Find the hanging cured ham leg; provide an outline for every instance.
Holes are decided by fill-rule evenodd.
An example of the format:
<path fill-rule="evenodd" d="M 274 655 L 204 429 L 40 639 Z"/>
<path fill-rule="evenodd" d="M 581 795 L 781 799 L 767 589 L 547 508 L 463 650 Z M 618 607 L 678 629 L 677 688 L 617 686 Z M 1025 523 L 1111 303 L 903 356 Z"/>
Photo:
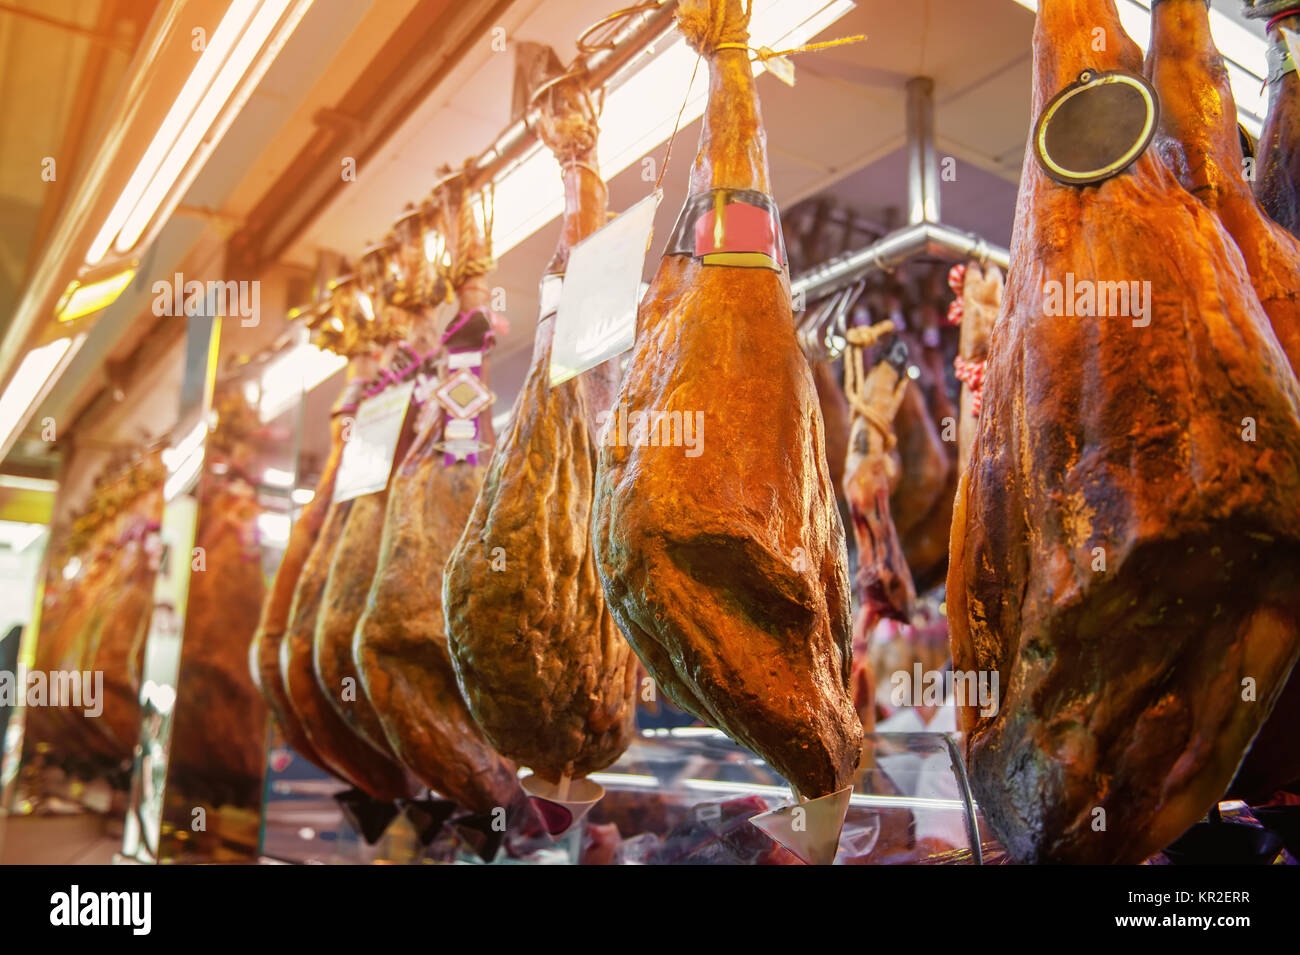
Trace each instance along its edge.
<path fill-rule="evenodd" d="M 1294 369 L 1300 369 L 1300 240 L 1266 216 L 1243 174 L 1243 160 L 1236 124 L 1237 112 L 1225 65 L 1211 35 L 1208 11 L 1201 0 L 1162 0 L 1154 9 L 1147 70 L 1161 97 L 1161 151 L 1186 187 L 1218 215 L 1243 254 L 1252 282 L 1276 334 Z M 1240 769 L 1234 789 L 1247 796 L 1267 797 L 1274 789 L 1300 778 L 1300 743 L 1296 743 L 1296 716 L 1300 709 L 1300 679 L 1294 672 L 1272 716 L 1260 731 Z"/>
<path fill-rule="evenodd" d="M 1300 649 L 1300 510 L 1300 390 L 1252 288 L 1242 256 L 1215 216 L 1181 187 L 1154 149 L 1090 185 L 1067 184 L 1048 178 L 1032 137 L 1021 180 L 1010 276 L 990 355 L 979 427 L 956 505 L 947 597 L 955 671 L 999 674 L 999 710 L 985 717 L 969 704 L 960 707 L 975 797 L 1004 844 L 1018 861 L 1133 863 L 1164 847 L 1215 805 L 1272 705 Z M 1035 112 L 1096 71 L 1121 71 L 1139 106 L 1141 52 L 1123 32 L 1113 0 L 1042 0 L 1034 40 Z M 1063 314 L 1061 290 L 1070 284 L 1087 306 L 1086 290 L 1111 282 L 1136 282 L 1146 304 L 1128 314 Z M 1243 419 L 1267 423 L 1265 439 L 1243 440 Z M 1096 29 L 1105 30 L 1106 50 L 1096 51 Z"/>
<path fill-rule="evenodd" d="M 1151 42 L 1146 69 L 1161 99 L 1159 146 L 1162 157 L 1187 189 L 1214 211 L 1241 251 L 1256 292 L 1294 369 L 1300 369 L 1300 240 L 1266 216 L 1243 173 L 1243 157 L 1237 127 L 1237 113 L 1227 69 L 1211 35 L 1208 11 L 1203 0 L 1160 0 L 1153 9 Z"/>
<path fill-rule="evenodd" d="M 909 623 L 914 610 L 915 588 L 890 509 L 890 496 L 900 477 L 894 421 L 911 382 L 906 375 L 908 348 L 896 338 L 889 338 L 894 329 L 891 321 L 849 330 L 850 349 L 846 359 L 846 386 L 853 415 L 849 455 L 846 462 L 845 488 L 858 550 L 858 568 L 855 585 L 861 608 L 856 630 L 866 634 L 883 616 Z M 883 357 L 867 373 L 862 369 L 867 349 L 883 341 Z"/>
<path fill-rule="evenodd" d="M 250 656 L 255 681 L 278 723 L 287 742 L 299 753 L 323 770 L 330 771 L 328 763 L 316 750 L 292 708 L 280 669 L 280 648 L 283 642 L 297 585 L 329 513 L 342 454 L 344 420 L 356 411 L 368 378 L 378 369 L 374 356 L 365 354 L 352 358 L 348 367 L 348 381 L 332 414 L 330 450 L 325 462 L 312 500 L 305 505 L 295 522 L 260 620 Z"/>
<path fill-rule="evenodd" d="M 617 760 L 631 740 L 635 707 L 636 659 L 609 613 L 595 566 L 590 529 L 597 438 L 588 377 L 609 377 L 611 363 L 551 388 L 550 367 L 554 311 L 540 318 L 531 367 L 517 399 L 509 428 L 497 445 L 464 533 L 448 561 L 442 591 L 448 638 L 460 686 L 476 720 L 499 751 L 559 787 Z M 542 287 L 562 279 L 570 248 L 605 223 L 606 188 L 595 166 L 597 130 L 585 90 L 573 82 L 551 89 L 539 124 L 543 140 L 557 156 L 563 171 L 566 201 L 560 243 Z M 542 300 L 559 304 L 554 291 L 543 291 Z M 551 789 L 539 786 L 537 795 L 552 796 Z M 583 787 L 593 799 L 599 789 Z"/>
<path fill-rule="evenodd" d="M 818 361 L 810 362 L 823 419 L 829 477 L 838 497 L 843 495 L 843 483 L 851 426 L 851 413 L 833 365 L 828 361 Z"/>
<path fill-rule="evenodd" d="M 845 357 L 847 399 L 853 414 L 844 485 L 858 551 L 858 568 L 854 582 L 859 604 L 853 623 L 853 646 L 862 650 L 854 656 L 852 680 L 855 708 L 868 732 L 874 727 L 876 678 L 867 652 L 877 623 L 884 617 L 909 622 L 915 607 L 915 587 L 891 513 L 890 496 L 901 476 L 894 422 L 910 385 L 906 376 L 907 348 L 894 335 L 892 321 L 848 329 L 849 348 Z M 864 369 L 866 353 L 873 348 L 884 355 L 867 373 Z"/>
<path fill-rule="evenodd" d="M 260 611 L 265 586 L 255 528 L 259 508 L 253 487 L 240 476 L 221 478 L 207 477 L 202 492 L 195 541 L 204 555 L 204 568 L 191 574 L 188 592 L 183 656 L 175 690 L 189 705 L 178 707 L 172 722 L 170 772 L 182 782 L 182 791 L 220 803 L 223 799 L 244 806 L 258 806 L 263 776 L 267 710 L 256 691 L 247 668 L 249 649 Z"/>
<path fill-rule="evenodd" d="M 292 713 L 305 731 L 311 746 L 334 774 L 377 799 L 386 801 L 414 795 L 419 788 L 402 766 L 359 736 L 337 712 L 318 684 L 313 665 L 314 634 L 331 565 L 354 501 L 335 502 L 331 500 L 314 545 L 299 575 L 284 637 L 280 647 L 280 672 Z"/>
<path fill-rule="evenodd" d="M 434 395 L 428 398 L 417 426 L 415 441 L 393 475 L 377 565 L 364 612 L 354 631 L 352 650 L 365 690 L 397 755 L 425 785 L 479 814 L 524 802 L 513 767 L 493 750 L 468 710 L 458 688 L 448 646 L 442 604 L 443 566 L 465 527 L 486 469 L 478 457 L 492 446 L 491 404 L 478 395 L 468 397 L 469 418 L 452 418 Z M 461 307 L 442 336 L 444 347 L 464 368 L 485 370 L 484 357 L 495 338 L 494 318 L 487 308 L 491 295 L 485 276 L 492 262 L 468 196 L 455 201 L 458 239 L 452 279 Z M 442 390 L 462 388 L 468 396 L 476 385 L 448 371 Z"/>
<path fill-rule="evenodd" d="M 1001 270 L 995 265 L 981 266 L 976 262 L 955 266 L 950 275 L 950 281 L 959 298 L 950 312 L 950 318 L 960 325 L 958 356 L 954 361 L 957 378 L 962 383 L 958 433 L 958 466 L 963 473 L 967 466 L 982 407 L 983 381 L 987 364 L 989 341 L 1002 302 L 1004 282 Z"/>
<path fill-rule="evenodd" d="M 379 557 L 381 538 L 389 496 L 389 487 L 355 498 L 335 551 L 317 619 L 313 644 L 313 667 L 322 693 L 357 734 L 389 758 L 397 760 L 376 713 L 364 691 L 352 654 L 353 632 L 365 608 Z M 399 324 L 410 327 L 403 343 L 398 346 L 383 388 L 370 392 L 373 399 L 387 390 L 401 387 L 421 375 L 433 376 L 433 362 L 439 347 L 430 312 L 405 315 Z M 411 445 L 418 410 L 414 404 L 408 407 L 394 457 L 397 463 Z"/>
<path fill-rule="evenodd" d="M 861 750 L 861 729 L 848 689 L 851 651 L 849 593 L 843 532 L 827 470 L 822 420 L 811 372 L 797 342 L 788 286 L 783 279 L 784 252 L 770 191 L 765 141 L 746 43 L 748 16 L 741 0 L 685 0 L 676 11 L 681 32 L 708 62 L 710 94 L 686 212 L 641 306 L 637 341 L 618 400 L 632 412 L 702 415 L 710 436 L 697 457 L 629 435 L 625 446 L 602 446 L 599 457 L 593 534 L 601 579 L 614 618 L 663 692 L 685 709 L 757 751 L 805 797 L 821 797 L 848 787 Z"/>
<path fill-rule="evenodd" d="M 1292 0 L 1247 0 L 1247 16 L 1266 20 L 1269 45 L 1267 60 L 1269 100 L 1268 112 L 1259 140 L 1254 191 L 1267 214 L 1294 235 L 1300 236 L 1300 75 L 1282 30 L 1300 33 L 1300 5 Z"/>

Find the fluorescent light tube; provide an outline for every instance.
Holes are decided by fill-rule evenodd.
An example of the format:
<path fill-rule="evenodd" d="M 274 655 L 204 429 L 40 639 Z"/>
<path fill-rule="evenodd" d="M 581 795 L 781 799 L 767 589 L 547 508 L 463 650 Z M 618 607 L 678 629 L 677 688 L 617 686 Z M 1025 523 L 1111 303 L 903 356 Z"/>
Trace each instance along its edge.
<path fill-rule="evenodd" d="M 608 95 L 602 116 L 598 155 L 602 174 L 607 181 L 645 156 L 673 132 L 698 56 L 678 37 Z M 559 166 L 551 152 L 538 143 L 496 183 L 493 255 L 501 256 L 563 212 L 563 193 Z M 855 8 L 851 0 L 809 4 L 806 0 L 754 0 L 750 45 L 780 50 L 804 44 Z M 687 127 L 704 112 L 708 91 L 707 71 L 701 66 L 681 120 L 681 127 Z M 690 163 L 688 147 L 674 161 Z M 756 60 L 753 71 L 758 74 L 764 68 Z"/>
<path fill-rule="evenodd" d="M 293 406 L 307 393 L 347 365 L 347 358 L 321 349 L 309 343 L 300 343 L 272 362 L 264 372 L 261 381 L 261 398 L 259 404 L 259 417 L 264 422 L 269 422 Z"/>
<path fill-rule="evenodd" d="M 288 6 L 289 0 L 264 0 L 213 82 L 204 94 L 190 119 L 172 144 L 167 156 L 153 175 L 148 186 L 124 222 L 115 244 L 117 252 L 125 252 L 134 245 L 163 201 L 202 140 L 244 76 L 250 65 Z"/>
<path fill-rule="evenodd" d="M 55 372 L 66 361 L 70 361 L 85 338 L 84 333 L 73 338 L 61 339 L 31 350 L 24 357 L 0 399 L 0 457 L 8 450 L 11 440 L 25 423 L 29 414 L 43 397 L 53 383 Z"/>
<path fill-rule="evenodd" d="M 103 260 L 111 246 L 124 253 L 136 245 L 147 228 L 169 215 L 252 91 L 304 15 L 313 0 L 233 0 L 87 252 L 86 262 L 93 265 Z"/>
<path fill-rule="evenodd" d="M 86 257 L 87 264 L 95 264 L 102 260 L 127 217 L 138 201 L 170 147 L 178 138 L 203 93 L 208 87 L 256 8 L 256 0 L 234 0 L 211 38 L 113 208 L 96 238 L 92 243 Z"/>

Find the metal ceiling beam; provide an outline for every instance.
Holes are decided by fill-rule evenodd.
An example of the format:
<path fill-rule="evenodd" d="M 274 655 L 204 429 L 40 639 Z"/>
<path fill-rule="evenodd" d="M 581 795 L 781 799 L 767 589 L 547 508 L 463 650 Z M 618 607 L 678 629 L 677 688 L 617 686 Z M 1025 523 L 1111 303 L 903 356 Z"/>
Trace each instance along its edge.
<path fill-rule="evenodd" d="M 587 57 L 585 64 L 587 81 L 592 90 L 603 86 L 616 87 L 640 58 L 674 31 L 677 0 L 667 0 L 660 7 L 648 9 L 629 18 L 610 39 L 607 46 Z M 527 115 L 511 124 L 471 165 L 470 179 L 472 186 L 482 185 L 496 178 L 512 164 L 522 158 L 537 141 L 535 130 L 541 109 L 534 107 Z"/>
<path fill-rule="evenodd" d="M 279 257 L 346 186 L 339 173 L 338 157 L 353 157 L 361 170 L 459 62 L 468 44 L 475 42 L 499 21 L 514 0 L 497 0 L 491 3 L 433 2 L 426 0 L 413 9 L 344 95 L 328 109 L 319 111 L 317 132 L 286 167 L 228 243 L 226 264 L 234 278 L 255 276 Z"/>
<path fill-rule="evenodd" d="M 1011 266 L 1009 251 L 976 235 L 940 223 L 940 180 L 934 134 L 934 84 L 930 78 L 916 77 L 907 83 L 908 225 L 861 249 L 832 259 L 794 278 L 791 283 L 792 292 L 811 301 L 822 297 L 870 273 L 891 270 L 912 258 L 923 255 L 954 261 L 973 259 L 995 263 L 1005 271 Z"/>

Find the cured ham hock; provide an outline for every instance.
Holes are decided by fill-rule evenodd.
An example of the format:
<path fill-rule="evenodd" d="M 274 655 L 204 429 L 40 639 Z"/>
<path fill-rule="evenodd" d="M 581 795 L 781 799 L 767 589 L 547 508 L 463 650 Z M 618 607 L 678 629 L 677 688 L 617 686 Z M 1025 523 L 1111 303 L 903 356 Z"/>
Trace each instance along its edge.
<path fill-rule="evenodd" d="M 1160 149 L 1186 188 L 1213 210 L 1238 244 L 1257 294 L 1294 369 L 1300 369 L 1300 240 L 1268 217 L 1246 179 L 1237 123 L 1237 111 L 1225 63 L 1214 43 L 1207 9 L 1200 0 L 1161 0 L 1155 9 L 1146 69 L 1162 99 Z M 1267 798 L 1275 789 L 1300 778 L 1300 744 L 1296 740 L 1295 722 L 1300 712 L 1300 676 L 1295 669 L 1276 707 L 1255 740 L 1234 781 L 1234 794 L 1257 799 Z M 1296 83 L 1293 72 L 1274 84 L 1274 109 L 1281 107 L 1277 87 Z"/>
<path fill-rule="evenodd" d="M 1293 368 L 1300 369 L 1300 240 L 1268 217 L 1256 199 L 1243 172 L 1244 159 L 1237 127 L 1237 112 L 1227 71 L 1211 35 L 1208 11 L 1202 0 L 1160 0 L 1153 10 L 1151 43 L 1145 68 L 1162 101 L 1157 145 L 1162 157 L 1186 189 L 1206 204 L 1218 217 L 1241 251 L 1254 289 Z"/>
<path fill-rule="evenodd" d="M 607 767 L 623 753 L 632 738 L 637 668 L 635 657 L 610 615 L 596 570 L 590 528 L 597 439 L 594 403 L 607 400 L 618 369 L 613 361 L 551 388 L 550 359 L 555 320 L 553 313 L 540 319 L 531 367 L 517 399 L 509 427 L 496 448 L 465 530 L 447 563 L 443 604 L 457 678 L 473 715 L 497 749 L 552 783 Z M 564 275 L 570 248 L 605 223 L 607 190 L 595 166 L 597 128 L 584 90 L 574 81 L 553 89 L 542 106 L 541 135 L 562 165 L 566 202 L 560 242 L 543 283 Z M 504 555 L 506 567 L 497 566 L 493 555 Z"/>
<path fill-rule="evenodd" d="M 415 441 L 392 476 L 377 565 L 364 611 L 353 633 L 352 655 L 368 698 L 396 755 L 426 786 L 478 814 L 525 803 L 513 767 L 492 749 L 473 719 L 459 691 L 449 651 L 442 605 L 443 569 L 473 507 L 486 468 L 474 454 L 452 461 L 445 450 L 449 435 L 449 416 L 431 396 L 417 423 Z M 449 351 L 466 348 L 483 356 L 494 340 L 495 326 L 487 309 L 491 293 L 485 277 L 490 256 L 467 197 L 461 196 L 454 216 L 457 253 L 453 283 L 460 309 L 441 338 Z M 478 442 L 490 449 L 493 439 L 490 404 L 478 417 Z"/>
<path fill-rule="evenodd" d="M 250 653 L 250 661 L 255 681 L 287 741 L 294 750 L 325 771 L 331 771 L 328 762 L 316 750 L 291 705 L 280 667 L 280 648 L 284 640 L 297 585 L 330 510 L 343 449 L 343 423 L 355 412 L 368 377 L 378 367 L 373 357 L 363 354 L 353 356 L 348 367 L 348 382 L 332 414 L 330 448 L 312 499 L 303 508 L 293 526 L 285 551 L 266 601 Z"/>
<path fill-rule="evenodd" d="M 762 756 L 806 798 L 823 796 L 847 786 L 861 751 L 861 728 L 849 690 L 851 651 L 849 586 L 844 534 L 827 468 L 823 425 L 813 378 L 796 338 L 780 231 L 771 203 L 765 139 L 747 50 L 748 18 L 741 0 L 684 0 L 676 14 L 686 41 L 708 61 L 710 92 L 680 245 L 672 242 L 641 305 L 637 341 L 618 400 L 633 412 L 699 414 L 710 428 L 701 454 L 688 458 L 682 448 L 632 441 L 599 450 L 593 535 L 601 580 L 614 618 L 663 692 L 689 712 L 724 731 Z M 767 229 L 744 230 L 767 215 Z"/>
<path fill-rule="evenodd" d="M 982 416 L 957 499 L 947 595 L 955 671 L 998 671 L 1002 693 L 995 715 L 960 707 L 975 795 L 999 837 L 1018 861 L 1138 862 L 1172 841 L 1219 799 L 1281 688 L 1300 648 L 1296 604 L 1300 590 L 1300 393 L 1235 245 L 1212 213 L 1182 188 L 1154 149 L 1147 149 L 1125 172 L 1085 188 L 1055 183 L 1040 168 L 1031 143 L 1023 169 L 1009 282 L 990 348 Z M 1112 0 L 1042 0 L 1034 40 L 1034 113 L 1087 70 L 1141 72 L 1141 52 L 1123 32 Z M 1076 282 L 1150 282 L 1146 316 L 1066 317 L 1048 309 L 1047 284 L 1072 277 Z M 1256 442 L 1242 439 L 1246 418 L 1264 429 Z M 1105 52 L 1093 49 L 1099 26 L 1107 37 Z"/>
<path fill-rule="evenodd" d="M 279 654 L 280 675 L 293 716 L 306 733 L 312 748 L 332 773 L 375 798 L 384 801 L 415 795 L 419 787 L 402 766 L 356 733 L 337 711 L 317 682 L 313 664 L 314 635 L 333 558 L 343 534 L 354 500 L 336 501 L 330 500 L 317 537 L 299 574 Z"/>

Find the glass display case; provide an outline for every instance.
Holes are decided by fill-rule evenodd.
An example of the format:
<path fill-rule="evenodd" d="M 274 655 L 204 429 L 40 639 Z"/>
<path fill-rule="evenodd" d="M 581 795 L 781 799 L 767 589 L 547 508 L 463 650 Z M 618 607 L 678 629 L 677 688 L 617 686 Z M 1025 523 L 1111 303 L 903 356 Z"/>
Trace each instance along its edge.
<path fill-rule="evenodd" d="M 286 749 L 272 750 L 262 852 L 267 861 L 328 864 L 360 862 L 494 864 L 801 864 L 801 860 L 750 822 L 753 817 L 794 802 L 788 785 L 766 763 L 718 731 L 697 726 L 645 730 L 616 764 L 588 778 L 606 792 L 579 824 L 556 839 L 547 836 L 535 819 L 513 817 L 506 832 L 494 834 L 484 820 L 458 815 L 451 805 L 432 799 L 399 807 L 371 805 L 361 821 L 335 798 L 342 785 L 321 776 Z M 958 744 L 946 733 L 867 734 L 834 864 L 989 864 L 1005 858 L 972 804 Z M 367 825 L 382 827 L 371 843 L 357 833 Z"/>

